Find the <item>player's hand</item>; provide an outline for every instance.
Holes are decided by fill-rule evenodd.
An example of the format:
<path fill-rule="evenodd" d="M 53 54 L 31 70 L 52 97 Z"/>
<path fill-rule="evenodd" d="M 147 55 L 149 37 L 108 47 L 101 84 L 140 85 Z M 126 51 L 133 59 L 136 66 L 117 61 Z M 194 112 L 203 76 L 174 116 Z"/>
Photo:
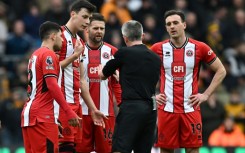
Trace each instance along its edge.
<path fill-rule="evenodd" d="M 77 39 L 76 42 L 74 49 L 74 55 L 78 56 L 76 57 L 78 58 L 81 54 L 84 49 L 84 47 L 79 39 Z"/>
<path fill-rule="evenodd" d="M 117 80 L 118 83 L 119 81 L 119 71 L 117 69 L 114 74 L 113 73 L 113 77 Z"/>
<path fill-rule="evenodd" d="M 94 124 L 98 126 L 102 126 L 104 129 L 105 127 L 104 119 L 108 119 L 103 113 L 98 110 L 94 110 L 96 111 L 91 112 L 91 114 Z"/>
<path fill-rule="evenodd" d="M 207 101 L 208 100 L 208 96 L 207 95 L 198 93 L 199 94 L 193 95 L 192 94 L 189 98 L 188 105 L 190 105 L 192 108 L 195 104 L 196 106 L 196 108 L 200 106 L 201 103 Z"/>
<path fill-rule="evenodd" d="M 106 78 L 103 73 L 102 70 L 103 70 L 103 66 L 100 64 L 98 67 L 98 74 L 101 80 L 105 80 Z"/>
<path fill-rule="evenodd" d="M 75 118 L 72 118 L 68 120 L 69 125 L 75 127 L 81 127 L 81 123 L 80 125 L 82 118 L 78 117 Z"/>
<path fill-rule="evenodd" d="M 156 96 L 156 102 L 160 105 L 166 104 L 167 99 L 165 94 L 161 93 L 157 95 Z"/>

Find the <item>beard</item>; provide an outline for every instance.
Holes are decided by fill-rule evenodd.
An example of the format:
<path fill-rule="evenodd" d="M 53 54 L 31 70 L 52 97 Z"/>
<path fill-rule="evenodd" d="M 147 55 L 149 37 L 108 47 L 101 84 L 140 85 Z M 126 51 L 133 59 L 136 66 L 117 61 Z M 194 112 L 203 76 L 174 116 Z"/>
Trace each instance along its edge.
<path fill-rule="evenodd" d="M 60 51 L 62 46 L 60 45 L 54 45 L 53 50 L 54 48 L 55 53 L 56 52 Z"/>
<path fill-rule="evenodd" d="M 96 44 L 101 43 L 103 39 L 103 36 L 99 37 L 93 36 L 95 37 L 91 37 L 91 35 L 89 39 L 93 41 L 91 42 L 94 42 Z"/>

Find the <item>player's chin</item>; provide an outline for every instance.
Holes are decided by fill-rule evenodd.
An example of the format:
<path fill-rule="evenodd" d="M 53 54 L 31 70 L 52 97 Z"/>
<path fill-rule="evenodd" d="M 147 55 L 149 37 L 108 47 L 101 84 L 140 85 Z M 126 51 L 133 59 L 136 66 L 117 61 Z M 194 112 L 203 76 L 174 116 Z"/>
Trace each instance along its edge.
<path fill-rule="evenodd" d="M 98 37 L 95 39 L 99 42 L 103 41 L 102 40 L 102 37 Z"/>
<path fill-rule="evenodd" d="M 94 42 L 99 43 L 103 40 L 102 39 L 101 37 L 96 37 L 95 39 L 94 37 Z"/>
<path fill-rule="evenodd" d="M 171 37 L 174 38 L 178 38 L 178 35 L 174 34 L 171 34 Z"/>

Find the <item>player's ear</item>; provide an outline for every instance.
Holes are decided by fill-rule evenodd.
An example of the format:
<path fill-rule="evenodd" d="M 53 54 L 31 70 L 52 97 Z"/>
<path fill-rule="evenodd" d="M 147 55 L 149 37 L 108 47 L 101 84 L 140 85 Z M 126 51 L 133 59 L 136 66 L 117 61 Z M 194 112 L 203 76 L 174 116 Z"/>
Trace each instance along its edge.
<path fill-rule="evenodd" d="M 183 21 L 184 29 L 186 29 L 186 25 L 187 26 L 185 21 L 184 23 Z"/>
<path fill-rule="evenodd" d="M 54 40 L 56 39 L 57 33 L 51 33 L 50 36 L 51 39 Z"/>
<path fill-rule="evenodd" d="M 76 12 L 75 11 L 71 11 L 70 13 L 70 17 L 72 17 L 76 15 Z"/>

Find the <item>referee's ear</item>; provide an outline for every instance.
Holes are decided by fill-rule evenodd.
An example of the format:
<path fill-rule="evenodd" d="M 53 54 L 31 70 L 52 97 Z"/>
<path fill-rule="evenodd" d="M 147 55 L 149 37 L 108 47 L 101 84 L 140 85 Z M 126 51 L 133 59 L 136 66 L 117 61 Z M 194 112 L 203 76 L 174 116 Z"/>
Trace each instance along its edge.
<path fill-rule="evenodd" d="M 129 41 L 129 39 L 125 36 L 123 36 L 123 38 L 126 45 Z"/>
<path fill-rule="evenodd" d="M 144 40 L 145 34 L 146 33 L 142 33 L 141 40 Z"/>

